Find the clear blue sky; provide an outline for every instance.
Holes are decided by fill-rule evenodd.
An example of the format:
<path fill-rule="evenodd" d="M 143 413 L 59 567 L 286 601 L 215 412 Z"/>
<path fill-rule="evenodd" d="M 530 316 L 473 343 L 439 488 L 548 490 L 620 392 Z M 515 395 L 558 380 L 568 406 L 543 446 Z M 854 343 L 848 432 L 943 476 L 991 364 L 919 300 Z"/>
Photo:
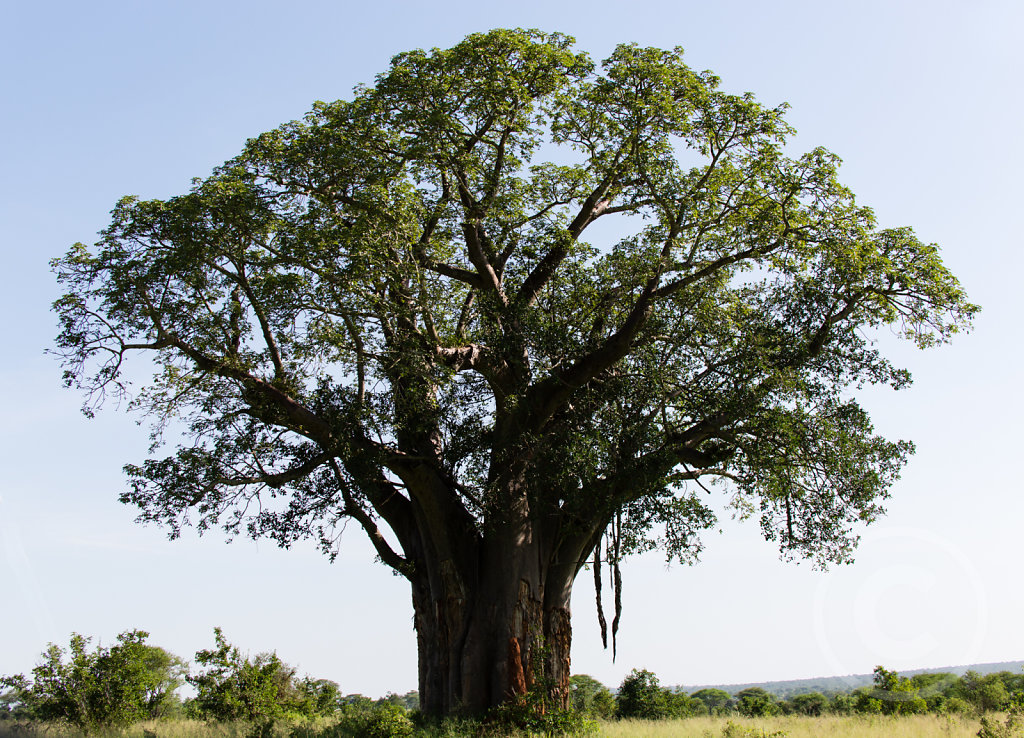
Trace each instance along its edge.
<path fill-rule="evenodd" d="M 808 2 L 484 2 L 104 2 L 7 3 L 0 32 L 2 314 L 6 316 L 0 369 L 0 674 L 29 671 L 47 641 L 65 642 L 71 630 L 111 641 L 122 629 L 146 628 L 153 642 L 186 657 L 211 644 L 213 625 L 249 652 L 273 649 L 304 672 L 338 681 L 344 691 L 373 695 L 416 688 L 415 645 L 407 587 L 377 564 L 354 528 L 334 565 L 304 546 L 281 553 L 270 542 L 225 544 L 218 535 L 167 542 L 162 531 L 134 525 L 134 512 L 115 501 L 123 485 L 120 465 L 145 457 L 147 432 L 113 406 L 91 421 L 78 414 L 79 397 L 60 387 L 59 367 L 43 353 L 56 331 L 48 305 L 58 295 L 46 262 L 76 241 L 92 241 L 119 196 L 170 197 L 238 151 L 246 138 L 304 114 L 314 100 L 347 97 L 354 84 L 371 81 L 400 50 L 453 44 L 470 32 L 511 25 L 564 31 L 598 59 L 620 42 L 685 48 L 691 67 L 716 71 L 729 91 L 752 91 L 765 103 L 791 102 L 797 150 L 825 144 L 845 159 L 843 178 L 886 226 L 908 225 L 942 246 L 945 260 L 983 310 L 973 332 L 948 347 L 923 353 L 883 340 L 917 378 L 909 391 L 864 394 L 882 434 L 915 440 L 918 450 L 893 493 L 887 517 L 865 533 L 856 564 L 823 574 L 803 565 L 779 563 L 773 547 L 759 540 L 757 526 L 722 518 L 722 534 L 711 534 L 701 565 L 667 570 L 656 555 L 625 567 L 625 607 L 617 664 L 599 647 L 590 583 L 581 579 L 574 600 L 573 668 L 615 686 L 632 667 L 652 669 L 666 684 L 735 682 L 865 672 L 877 664 L 905 668 L 1024 658 L 1024 589 L 1019 586 L 1024 489 L 1019 471 L 1024 395 L 1020 388 L 1024 140 L 1021 134 L 1024 6 L 1015 0 Z"/>

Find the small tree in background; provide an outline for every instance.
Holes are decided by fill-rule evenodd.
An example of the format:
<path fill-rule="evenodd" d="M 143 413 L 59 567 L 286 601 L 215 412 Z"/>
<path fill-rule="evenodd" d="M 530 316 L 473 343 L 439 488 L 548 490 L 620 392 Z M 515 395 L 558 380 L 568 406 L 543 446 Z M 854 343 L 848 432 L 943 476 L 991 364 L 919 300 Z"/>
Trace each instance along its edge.
<path fill-rule="evenodd" d="M 671 689 L 666 688 L 664 689 L 668 713 L 668 717 L 677 718 L 684 718 L 699 715 L 705 712 L 705 708 L 704 704 L 679 688 Z"/>
<path fill-rule="evenodd" d="M 705 688 L 694 693 L 690 696 L 703 704 L 708 715 L 716 716 L 726 714 L 732 711 L 733 707 L 733 699 L 731 695 L 723 690 L 715 688 Z"/>
<path fill-rule="evenodd" d="M 850 693 L 839 693 L 832 695 L 828 708 L 829 712 L 839 715 L 852 715 L 856 710 L 856 698 L 854 694 Z"/>
<path fill-rule="evenodd" d="M 743 715 L 749 717 L 762 717 L 780 714 L 782 710 L 774 695 L 759 687 L 751 687 L 737 693 L 737 709 Z"/>
<path fill-rule="evenodd" d="M 813 716 L 820 716 L 828 710 L 829 704 L 829 699 L 824 695 L 817 692 L 812 693 L 795 695 L 789 701 L 789 705 L 793 712 L 804 715 Z"/>
<path fill-rule="evenodd" d="M 324 679 L 317 679 L 307 676 L 295 683 L 298 700 L 298 713 L 312 717 L 330 715 L 337 711 L 341 697 L 339 686 L 335 681 Z"/>
<path fill-rule="evenodd" d="M 1010 698 L 1006 706 L 1007 714 L 1003 722 L 994 717 L 981 717 L 980 728 L 977 734 L 979 738 L 1018 738 L 1024 734 L 1024 692 L 1016 691 Z"/>
<path fill-rule="evenodd" d="M 599 681 L 586 674 L 577 674 L 570 677 L 570 705 L 572 709 L 580 713 L 602 718 L 612 717 L 616 711 L 616 704 L 615 697 L 608 688 Z"/>
<path fill-rule="evenodd" d="M 925 700 L 927 711 L 940 712 L 945 711 L 945 705 L 951 691 L 957 684 L 959 680 L 955 674 L 949 673 L 932 672 L 917 674 L 909 678 L 910 683 L 918 692 L 918 696 Z M 957 713 L 959 707 L 952 711 Z"/>
<path fill-rule="evenodd" d="M 619 717 L 628 718 L 657 719 L 667 717 L 669 708 L 666 692 L 660 687 L 658 678 L 651 671 L 634 669 L 624 680 L 619 689 L 617 697 L 617 713 Z"/>
<path fill-rule="evenodd" d="M 971 705 L 978 714 L 1000 710 L 1005 710 L 1010 700 L 1010 693 L 999 674 L 982 675 L 973 670 L 969 670 L 963 676 L 951 689 L 951 695 L 962 699 Z"/>
<path fill-rule="evenodd" d="M 419 694 L 417 690 L 411 690 L 403 694 L 389 693 L 382 699 L 390 703 L 401 707 L 408 711 L 414 711 L 419 710 Z"/>

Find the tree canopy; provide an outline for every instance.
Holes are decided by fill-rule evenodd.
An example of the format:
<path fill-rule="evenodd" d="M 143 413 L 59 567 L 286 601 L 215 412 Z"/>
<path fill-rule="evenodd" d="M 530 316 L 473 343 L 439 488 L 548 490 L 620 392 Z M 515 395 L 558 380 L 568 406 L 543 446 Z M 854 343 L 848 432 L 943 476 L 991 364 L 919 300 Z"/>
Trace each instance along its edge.
<path fill-rule="evenodd" d="M 877 436 L 851 390 L 868 383 L 905 387 L 911 376 L 879 353 L 872 331 L 887 326 L 924 348 L 944 341 L 968 325 L 975 310 L 932 246 L 906 228 L 884 228 L 837 178 L 838 157 L 822 148 L 791 156 L 784 110 L 721 90 L 717 76 L 687 68 L 682 53 L 624 44 L 598 66 L 563 34 L 504 29 L 469 37 L 451 49 L 407 52 L 349 100 L 315 104 L 309 115 L 249 140 L 242 151 L 182 195 L 165 200 L 122 199 L 96 246 L 77 245 L 53 265 L 68 293 L 56 303 L 67 383 L 85 390 L 87 413 L 113 394 L 154 419 L 154 457 L 126 467 L 131 487 L 121 498 L 176 536 L 185 524 L 273 538 L 283 546 L 312 535 L 333 556 L 338 524 L 352 518 L 365 530 L 383 562 L 412 581 L 420 633 L 451 627 L 444 649 L 499 637 L 473 634 L 485 599 L 521 607 L 520 580 L 545 617 L 564 610 L 565 627 L 544 621 L 546 639 L 567 638 L 568 591 L 585 561 L 615 564 L 622 556 L 659 547 L 671 558 L 691 562 L 701 550 L 699 533 L 715 523 L 700 480 L 722 480 L 736 510 L 755 518 L 784 554 L 837 563 L 851 559 L 858 524 L 874 521 L 912 446 Z M 514 653 L 486 684 L 499 696 L 529 668 L 527 635 L 512 633 Z M 148 352 L 157 369 L 151 381 L 130 394 L 122 363 L 133 352 Z M 157 456 L 165 427 L 173 420 L 184 438 L 167 456 Z M 432 662 L 421 641 L 421 670 L 449 673 L 456 652 Z M 439 621 L 420 606 L 429 600 L 458 608 Z"/>

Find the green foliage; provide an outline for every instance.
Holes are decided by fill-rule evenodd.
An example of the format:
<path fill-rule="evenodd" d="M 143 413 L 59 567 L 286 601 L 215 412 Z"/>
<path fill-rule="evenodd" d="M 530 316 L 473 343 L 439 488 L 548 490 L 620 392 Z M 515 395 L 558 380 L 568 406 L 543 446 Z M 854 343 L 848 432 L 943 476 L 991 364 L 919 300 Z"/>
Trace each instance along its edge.
<path fill-rule="evenodd" d="M 611 717 L 615 714 L 616 708 L 615 697 L 607 687 L 589 675 L 578 674 L 570 677 L 570 705 L 574 711 L 593 717 L 606 719 Z"/>
<path fill-rule="evenodd" d="M 520 733 L 556 736 L 562 735 L 587 736 L 598 733 L 598 723 L 589 715 L 570 709 L 553 708 L 540 709 L 529 700 L 513 700 L 504 703 L 492 711 L 488 717 L 487 723 L 514 734 Z"/>
<path fill-rule="evenodd" d="M 598 731 L 593 711 L 576 709 L 576 694 L 570 677 L 570 696 L 568 708 L 563 708 L 551 699 L 554 683 L 543 674 L 542 664 L 548 653 L 546 647 L 538 647 L 537 658 L 533 660 L 530 687 L 525 694 L 518 695 L 493 709 L 487 717 L 487 721 L 504 729 L 516 732 L 521 731 L 546 735 L 589 735 Z M 603 701 L 600 695 L 602 690 L 607 691 L 600 683 L 583 675 L 574 684 L 591 694 L 590 707 L 594 707 L 594 698 Z"/>
<path fill-rule="evenodd" d="M 345 695 L 339 699 L 339 704 L 343 709 L 362 710 L 370 710 L 375 703 L 372 699 L 364 695 L 357 693 Z"/>
<path fill-rule="evenodd" d="M 684 718 L 702 714 L 706 712 L 706 708 L 703 702 L 680 690 L 676 690 L 664 689 L 668 716 L 672 718 Z"/>
<path fill-rule="evenodd" d="M 980 728 L 977 734 L 978 738 L 1024 738 L 1024 713 L 1019 707 L 1011 708 L 1009 714 L 1002 721 L 994 717 L 982 716 L 980 722 Z"/>
<path fill-rule="evenodd" d="M 860 690 L 855 693 L 855 711 L 860 714 L 871 715 L 879 715 L 884 714 L 885 706 L 882 700 L 871 696 L 872 693 L 868 690 Z"/>
<path fill-rule="evenodd" d="M 766 717 L 781 714 L 782 708 L 774 696 L 762 688 L 758 687 L 752 687 L 739 691 L 736 696 L 738 712 L 747 717 Z"/>
<path fill-rule="evenodd" d="M 856 699 L 854 694 L 846 693 L 838 693 L 832 696 L 829 706 L 829 711 L 838 715 L 852 715 L 856 710 Z"/>
<path fill-rule="evenodd" d="M 337 710 L 341 696 L 338 684 L 330 680 L 322 679 L 315 679 L 308 676 L 294 682 L 295 694 L 294 703 L 294 709 L 300 714 L 307 717 L 314 717 L 331 715 Z"/>
<path fill-rule="evenodd" d="M 616 695 L 618 716 L 624 718 L 660 719 L 669 716 L 669 706 L 666 691 L 661 688 L 657 677 L 651 671 L 633 669 L 624 679 Z"/>
<path fill-rule="evenodd" d="M 414 735 L 416 728 L 407 711 L 399 705 L 385 701 L 374 703 L 350 703 L 341 710 L 333 734 L 355 738 L 401 738 Z"/>
<path fill-rule="evenodd" d="M 366 721 L 355 734 L 357 738 L 399 738 L 414 735 L 414 726 L 407 713 L 403 708 L 394 705 L 388 706 L 381 706 L 375 707 Z"/>
<path fill-rule="evenodd" d="M 401 695 L 389 692 L 382 700 L 401 707 L 408 711 L 415 711 L 419 709 L 419 695 L 417 690 L 412 690 Z"/>
<path fill-rule="evenodd" d="M 950 697 L 942 702 L 941 706 L 942 712 L 955 715 L 966 715 L 975 711 L 972 705 L 959 697 Z"/>
<path fill-rule="evenodd" d="M 734 704 L 733 696 L 723 690 L 715 688 L 706 688 L 693 693 L 691 697 L 701 702 L 704 707 L 704 711 L 709 715 L 715 716 L 728 714 L 732 711 Z"/>
<path fill-rule="evenodd" d="M 936 712 L 951 712 L 944 709 L 944 705 L 950 691 L 959 680 L 954 674 L 934 672 L 914 675 L 909 678 L 911 686 L 917 690 L 919 697 L 925 701 L 927 711 Z"/>
<path fill-rule="evenodd" d="M 31 682 L 21 674 L 0 677 L 0 720 L 19 720 L 31 718 L 30 695 Z"/>
<path fill-rule="evenodd" d="M 182 682 L 185 664 L 160 648 L 146 644 L 147 632 L 135 630 L 119 634 L 116 645 L 89 650 L 90 639 L 73 633 L 67 651 L 52 643 L 42 655 L 42 662 L 33 669 L 31 681 L 20 675 L 2 678 L 0 685 L 9 688 L 5 694 L 11 716 L 36 720 L 65 722 L 86 730 L 94 730 L 100 727 L 128 725 L 139 720 L 164 718 L 176 713 L 180 704 L 175 692 Z"/>
<path fill-rule="evenodd" d="M 796 695 L 788 700 L 788 705 L 792 712 L 803 715 L 812 716 L 820 716 L 826 713 L 829 708 L 829 700 L 824 694 L 816 693 L 811 693 Z"/>
<path fill-rule="evenodd" d="M 1002 701 L 1002 708 L 1008 710 L 1004 720 L 982 715 L 978 738 L 1021 738 L 1024 734 L 1024 682 L 1019 675 L 1002 672 L 981 678 L 972 671 L 964 675 L 962 687 L 964 692 L 975 696 L 974 706 L 977 710 L 982 704 L 995 704 L 1006 690 L 1005 684 L 1009 683 L 1015 690 Z M 995 683 L 1003 687 L 1002 692 L 994 687 Z"/>
<path fill-rule="evenodd" d="M 739 725 L 730 720 L 726 724 L 723 728 L 721 734 L 722 738 L 784 738 L 788 734 L 784 731 L 775 731 L 768 733 L 762 729 L 758 728 L 750 728 Z"/>
<path fill-rule="evenodd" d="M 880 702 L 880 711 L 887 715 L 917 714 L 924 713 L 927 709 L 927 702 L 921 698 L 919 691 L 912 679 L 903 677 L 893 671 L 889 671 L 879 664 L 874 671 L 875 688 L 871 692 L 872 697 Z"/>
<path fill-rule="evenodd" d="M 187 677 L 187 682 L 195 688 L 196 694 L 188 704 L 188 711 L 192 716 L 206 720 L 260 722 L 291 716 L 313 717 L 333 713 L 336 708 L 339 692 L 336 684 L 327 680 L 295 679 L 295 669 L 282 662 L 275 653 L 261 653 L 251 658 L 227 642 L 220 628 L 214 628 L 215 648 L 197 651 L 195 661 L 204 671 Z"/>
<path fill-rule="evenodd" d="M 1011 699 L 1012 686 L 1016 681 L 1016 677 L 1006 672 L 982 675 L 972 670 L 965 673 L 959 681 L 953 685 L 950 691 L 951 696 L 959 697 L 970 704 L 978 714 L 1006 709 Z M 1011 685 L 1008 689 L 1007 682 Z"/>
<path fill-rule="evenodd" d="M 615 696 L 609 689 L 604 688 L 595 695 L 590 707 L 590 714 L 596 718 L 605 719 L 610 719 L 616 714 L 617 708 L 617 704 Z"/>

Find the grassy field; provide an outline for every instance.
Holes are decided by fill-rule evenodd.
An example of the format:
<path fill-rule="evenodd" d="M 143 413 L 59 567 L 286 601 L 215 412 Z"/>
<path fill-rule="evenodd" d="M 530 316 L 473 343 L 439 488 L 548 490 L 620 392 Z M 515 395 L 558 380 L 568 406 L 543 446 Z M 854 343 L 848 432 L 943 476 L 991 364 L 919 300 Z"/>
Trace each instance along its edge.
<path fill-rule="evenodd" d="M 696 718 L 666 721 L 639 721 L 627 720 L 601 723 L 601 735 L 610 738 L 765 738 L 921 738 L 976 738 L 979 728 L 979 720 L 952 716 L 918 715 L 892 718 L 882 717 L 783 717 L 752 719 L 736 718 Z"/>
<path fill-rule="evenodd" d="M 976 738 L 980 720 L 953 716 L 919 715 L 894 718 L 878 717 L 847 717 L 831 716 L 816 718 L 795 716 L 753 719 L 737 718 L 697 718 L 657 721 L 628 720 L 601 722 L 599 735 L 611 738 Z M 261 735 L 248 724 L 210 724 L 199 721 L 174 721 L 139 723 L 129 728 L 107 730 L 93 734 L 88 738 L 257 738 L 312 738 L 320 733 L 332 738 L 344 738 L 324 729 L 327 724 L 309 725 L 305 731 L 281 724 Z M 0 722 L 0 738 L 85 738 L 83 733 L 75 729 L 53 725 L 15 728 L 11 723 Z M 442 731 L 433 734 L 439 738 L 469 737 L 474 733 L 456 730 Z"/>

